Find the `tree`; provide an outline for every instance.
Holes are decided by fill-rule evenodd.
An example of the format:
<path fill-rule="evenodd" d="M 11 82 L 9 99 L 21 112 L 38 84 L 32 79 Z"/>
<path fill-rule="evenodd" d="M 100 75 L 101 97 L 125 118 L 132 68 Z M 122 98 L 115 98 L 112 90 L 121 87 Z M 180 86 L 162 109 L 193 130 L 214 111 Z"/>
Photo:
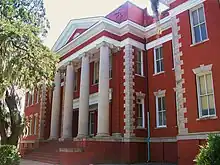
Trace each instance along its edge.
<path fill-rule="evenodd" d="M 51 84 L 56 63 L 58 59 L 57 55 L 53 54 L 43 43 L 42 39 L 46 36 L 49 28 L 49 23 L 46 17 L 44 5 L 42 0 L 1 0 L 0 3 L 0 99 L 0 128 L 1 144 L 11 144 L 16 145 L 19 137 L 22 132 L 24 124 L 19 108 L 20 100 L 16 91 L 16 89 L 31 89 L 35 87 L 39 87 L 42 83 Z"/>
<path fill-rule="evenodd" d="M 199 153 L 196 157 L 195 161 L 197 165 L 219 165 L 220 163 L 220 137 L 219 135 L 211 134 L 208 137 L 207 145 L 206 143 L 203 147 L 202 145 Z"/>

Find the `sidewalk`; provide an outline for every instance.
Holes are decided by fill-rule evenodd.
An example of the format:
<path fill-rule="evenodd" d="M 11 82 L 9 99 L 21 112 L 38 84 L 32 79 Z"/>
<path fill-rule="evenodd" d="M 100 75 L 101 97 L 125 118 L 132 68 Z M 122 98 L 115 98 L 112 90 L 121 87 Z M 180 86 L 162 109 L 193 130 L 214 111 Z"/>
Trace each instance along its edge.
<path fill-rule="evenodd" d="M 22 159 L 20 165 L 51 165 L 53 164 L 39 162 L 35 161 L 27 160 Z"/>

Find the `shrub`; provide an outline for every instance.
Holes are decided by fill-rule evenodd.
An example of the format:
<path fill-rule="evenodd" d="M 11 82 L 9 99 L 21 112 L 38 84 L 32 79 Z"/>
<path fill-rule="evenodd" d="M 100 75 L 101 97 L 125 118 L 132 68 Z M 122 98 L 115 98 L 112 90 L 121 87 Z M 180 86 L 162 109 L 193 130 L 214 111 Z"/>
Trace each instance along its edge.
<path fill-rule="evenodd" d="M 18 153 L 18 151 L 16 147 L 17 146 L 9 145 L 3 145 L 1 146 L 0 147 L 0 165 L 19 165 L 20 163 L 20 157 Z"/>
<path fill-rule="evenodd" d="M 200 146 L 201 148 L 199 153 L 196 157 L 195 161 L 197 164 L 198 165 L 220 165 L 220 136 L 211 134 L 208 136 L 208 140 L 206 145 L 202 146 Z"/>

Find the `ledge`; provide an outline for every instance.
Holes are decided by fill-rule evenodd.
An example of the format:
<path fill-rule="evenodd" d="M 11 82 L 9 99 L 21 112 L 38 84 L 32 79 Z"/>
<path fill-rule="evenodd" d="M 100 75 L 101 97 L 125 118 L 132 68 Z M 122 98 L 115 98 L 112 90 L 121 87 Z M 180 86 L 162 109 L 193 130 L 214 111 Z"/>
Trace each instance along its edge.
<path fill-rule="evenodd" d="M 209 117 L 205 117 L 197 118 L 196 121 L 210 120 L 214 120 L 219 118 L 216 116 L 207 116 Z"/>
<path fill-rule="evenodd" d="M 204 40 L 200 42 L 191 44 L 190 47 L 193 47 L 204 43 L 208 41 L 209 41 L 209 39 L 205 39 L 207 40 Z"/>
<path fill-rule="evenodd" d="M 145 78 L 145 76 L 144 75 L 136 74 L 134 75 L 140 77 Z"/>
<path fill-rule="evenodd" d="M 153 76 L 155 76 L 160 75 L 165 73 L 165 71 L 164 71 L 157 73 L 153 74 Z"/>
<path fill-rule="evenodd" d="M 153 128 L 155 129 L 164 129 L 168 127 L 166 126 L 162 126 L 158 127 Z"/>
<path fill-rule="evenodd" d="M 147 130 L 147 128 L 143 127 L 136 127 L 136 130 Z"/>

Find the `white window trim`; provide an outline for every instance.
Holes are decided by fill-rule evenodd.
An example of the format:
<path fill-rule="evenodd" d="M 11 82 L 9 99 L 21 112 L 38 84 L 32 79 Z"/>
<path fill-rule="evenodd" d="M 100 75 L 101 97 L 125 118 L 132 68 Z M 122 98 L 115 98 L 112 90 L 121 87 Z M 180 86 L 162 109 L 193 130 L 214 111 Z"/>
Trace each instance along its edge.
<path fill-rule="evenodd" d="M 93 72 L 93 81 L 92 79 L 93 84 L 91 85 L 95 85 L 99 84 L 99 79 L 97 84 L 97 82 L 95 82 L 95 64 L 99 63 L 98 59 L 97 61 L 94 61 Z M 99 70 L 98 72 L 98 80 L 99 78 Z M 101 64 L 98 64 L 98 71 L 99 69 L 99 65 Z"/>
<path fill-rule="evenodd" d="M 158 113 L 159 115 L 158 102 L 158 98 L 163 97 L 165 97 L 166 90 L 157 90 L 159 91 L 155 92 L 154 93 L 156 100 L 156 128 L 166 128 L 167 126 L 167 122 L 166 125 L 159 125 L 159 117 Z M 166 113 L 167 111 L 166 106 L 165 108 Z"/>
<path fill-rule="evenodd" d="M 146 128 L 145 125 L 145 94 L 141 92 L 136 92 L 136 103 L 139 104 L 138 101 L 139 98 L 141 100 L 142 110 L 142 118 L 143 118 L 142 122 L 142 126 L 137 126 L 137 129 L 142 129 Z"/>
<path fill-rule="evenodd" d="M 37 133 L 37 125 L 38 121 L 37 123 L 38 117 L 38 113 L 34 114 L 34 135 L 38 134 Z"/>
<path fill-rule="evenodd" d="M 164 73 L 165 71 L 164 70 L 159 72 L 157 72 L 157 68 L 156 59 L 156 49 L 161 48 L 163 49 L 163 45 L 159 45 L 159 46 L 154 47 L 154 75 L 161 74 L 159 73 Z M 164 59 L 164 55 L 162 59 L 163 61 Z M 162 53 L 162 55 L 163 55 L 163 54 Z"/>
<path fill-rule="evenodd" d="M 90 136 L 94 136 L 95 132 L 95 129 L 93 134 L 92 132 L 91 134 L 91 114 L 93 114 L 95 118 L 95 112 L 93 111 L 91 112 L 89 112 L 89 134 Z M 95 124 L 95 122 L 93 123 Z M 95 125 L 93 126 L 95 127 Z"/>
<path fill-rule="evenodd" d="M 192 7 L 189 11 L 190 19 L 190 23 L 192 35 L 192 43 L 193 45 L 201 43 L 207 41 L 209 37 L 208 38 L 208 33 L 207 24 L 205 12 L 204 4 L 202 3 L 198 5 L 193 8 Z M 202 40 L 199 42 L 195 42 L 195 35 L 194 31 L 193 22 L 192 12 L 199 9 L 199 8 L 203 7 L 204 15 L 204 21 L 206 26 L 204 27 L 206 27 L 206 31 L 207 39 L 203 40 Z M 201 33 L 200 36 L 201 38 Z M 200 24 L 199 25 L 200 27 Z"/>
<path fill-rule="evenodd" d="M 26 107 L 29 107 L 30 105 L 30 92 L 27 92 L 27 102 Z"/>
<path fill-rule="evenodd" d="M 140 60 L 141 66 L 141 74 L 137 73 L 137 66 L 136 69 L 136 75 L 143 76 L 144 76 L 144 73 L 143 62 L 144 64 L 143 59 L 143 51 L 139 49 L 138 48 L 137 53 L 141 52 L 141 62 Z M 136 59 L 136 63 L 137 65 L 137 61 Z"/>
<path fill-rule="evenodd" d="M 193 71 L 196 76 L 196 80 L 197 94 L 197 99 L 198 97 L 197 101 L 199 114 L 199 119 L 206 118 L 210 118 L 215 117 L 217 116 L 216 111 L 217 113 L 216 109 L 215 96 L 214 88 L 213 79 L 212 68 L 213 64 L 206 65 L 202 64 L 204 65 L 200 65 L 200 67 L 193 69 Z M 199 82 L 198 77 L 203 75 L 207 75 L 205 74 L 211 74 L 212 80 L 213 95 L 214 99 L 213 98 L 214 104 L 215 113 L 214 115 L 202 116 L 201 111 L 202 113 L 201 103 L 199 91 L 200 85 L 199 87 Z"/>
<path fill-rule="evenodd" d="M 39 103 L 40 95 L 40 88 L 37 89 L 37 94 L 36 103 Z"/>
<path fill-rule="evenodd" d="M 30 115 L 29 126 L 29 135 L 32 135 L 33 133 L 33 115 Z"/>
<path fill-rule="evenodd" d="M 34 89 L 31 93 L 31 99 L 32 97 L 31 102 L 32 100 L 31 105 L 34 105 L 34 100 L 35 102 L 34 98 L 35 100 L 34 93 L 35 95 Z"/>

